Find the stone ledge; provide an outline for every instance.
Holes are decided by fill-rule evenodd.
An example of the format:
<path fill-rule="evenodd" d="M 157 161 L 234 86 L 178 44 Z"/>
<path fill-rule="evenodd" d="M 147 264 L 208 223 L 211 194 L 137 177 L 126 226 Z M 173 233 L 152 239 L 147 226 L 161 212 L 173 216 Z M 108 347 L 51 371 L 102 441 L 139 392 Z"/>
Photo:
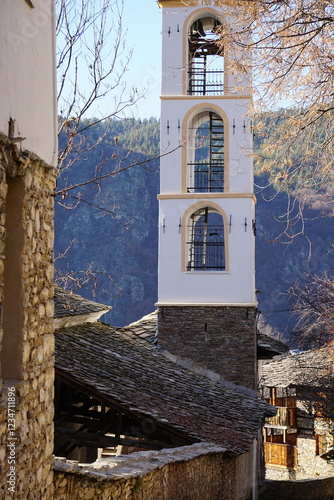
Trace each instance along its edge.
<path fill-rule="evenodd" d="M 182 462 L 189 461 L 197 457 L 208 454 L 225 453 L 227 449 L 210 443 L 197 443 L 188 446 L 158 451 L 135 452 L 129 455 L 126 455 L 104 459 L 99 459 L 95 462 L 91 464 L 80 464 L 76 461 L 72 461 L 57 457 L 55 459 L 54 472 L 85 475 L 97 479 L 103 480 L 142 476 L 150 472 L 155 469 L 159 469 L 168 464 L 176 462 Z"/>
<path fill-rule="evenodd" d="M 1 147 L 0 155 L 8 175 L 12 177 L 24 175 L 24 171 L 31 168 L 30 162 L 34 163 L 38 162 L 39 166 L 46 170 L 50 171 L 55 178 L 56 172 L 56 168 L 51 166 L 48 164 L 34 153 L 28 150 L 22 150 L 18 148 L 16 144 L 11 141 L 4 133 L 0 132 L 0 149 Z"/>

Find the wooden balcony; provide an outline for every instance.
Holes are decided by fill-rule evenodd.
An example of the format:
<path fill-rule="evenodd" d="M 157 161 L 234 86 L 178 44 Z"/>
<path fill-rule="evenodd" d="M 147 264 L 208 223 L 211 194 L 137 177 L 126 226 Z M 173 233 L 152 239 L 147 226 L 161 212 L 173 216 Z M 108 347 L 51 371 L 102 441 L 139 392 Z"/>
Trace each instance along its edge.
<path fill-rule="evenodd" d="M 297 447 L 292 445 L 286 444 L 268 443 L 264 443 L 264 447 L 265 463 L 268 465 L 273 466 L 290 469 L 297 469 Z"/>
<path fill-rule="evenodd" d="M 296 408 L 294 407 L 290 408 L 284 407 L 278 407 L 276 416 L 267 419 L 267 424 L 268 426 L 291 427 L 296 427 Z"/>

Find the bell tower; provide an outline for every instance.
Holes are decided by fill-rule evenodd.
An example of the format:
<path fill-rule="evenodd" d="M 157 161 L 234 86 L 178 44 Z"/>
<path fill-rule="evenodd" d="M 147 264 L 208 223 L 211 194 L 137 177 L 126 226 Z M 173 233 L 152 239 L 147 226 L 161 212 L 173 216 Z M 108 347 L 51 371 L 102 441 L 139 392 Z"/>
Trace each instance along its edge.
<path fill-rule="evenodd" d="M 176 355 L 188 358 L 208 369 L 215 371 L 234 383 L 255 388 L 256 366 L 256 335 L 255 320 L 256 310 L 255 281 L 255 197 L 253 193 L 252 137 L 251 122 L 248 114 L 251 103 L 251 76 L 234 74 L 229 65 L 232 53 L 221 42 L 221 27 L 232 21 L 231 14 L 227 16 L 222 2 L 215 0 L 158 0 L 162 12 L 161 172 L 159 201 L 158 336 L 160 346 Z"/>

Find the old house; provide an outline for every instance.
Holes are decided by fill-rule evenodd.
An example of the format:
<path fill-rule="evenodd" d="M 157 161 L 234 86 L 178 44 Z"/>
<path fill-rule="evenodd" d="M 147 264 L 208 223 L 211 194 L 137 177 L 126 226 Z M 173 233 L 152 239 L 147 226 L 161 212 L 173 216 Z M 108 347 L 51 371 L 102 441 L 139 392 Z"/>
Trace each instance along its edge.
<path fill-rule="evenodd" d="M 266 421 L 264 443 L 265 451 L 266 473 L 267 477 L 273 479 L 300 479 L 334 475 L 334 393 L 333 389 L 334 373 L 334 348 L 332 343 L 324 347 L 294 354 L 283 355 L 263 365 L 261 384 L 263 396 L 269 403 L 277 407 L 278 411 L 276 416 L 270 418 Z"/>
<path fill-rule="evenodd" d="M 54 165 L 57 157 L 55 71 L 54 14 L 51 0 L 30 1 L 1 2 L 0 32 L 1 48 L 0 81 L 1 95 L 0 118 L 0 290 L 1 315 L 0 336 L 0 464 L 0 497 L 6 499 L 51 499 L 53 494 L 53 390 L 54 380 L 53 357 L 54 346 L 53 331 L 53 199 L 52 195 L 55 179 Z"/>
<path fill-rule="evenodd" d="M 162 13 L 162 65 L 163 71 L 161 105 L 161 177 L 160 191 L 157 338 L 157 346 L 142 340 L 128 328 L 118 332 L 109 326 L 97 323 L 79 325 L 58 330 L 56 334 L 57 351 L 56 426 L 59 453 L 67 456 L 78 448 L 121 446 L 126 448 L 163 450 L 207 443 L 224 447 L 223 462 L 229 457 L 230 465 L 218 466 L 218 484 L 208 475 L 200 475 L 207 492 L 192 484 L 192 498 L 198 490 L 198 498 L 215 498 L 248 499 L 257 497 L 257 475 L 261 468 L 261 420 L 266 413 L 274 411 L 270 406 L 263 407 L 256 395 L 257 381 L 257 346 L 254 248 L 255 234 L 255 197 L 253 192 L 252 127 L 248 111 L 251 104 L 251 75 L 236 75 L 228 64 L 229 48 L 218 44 L 222 27 L 239 19 L 221 2 L 206 0 L 184 2 L 180 0 L 159 0 Z M 188 484 L 193 461 L 183 479 Z M 178 480 L 179 498 L 186 498 L 185 494 Z M 67 488 L 74 486 L 67 477 Z M 150 498 L 148 484 L 144 494 Z M 210 482 L 217 490 L 210 491 Z"/>
<path fill-rule="evenodd" d="M 257 438 L 265 416 L 273 415 L 275 410 L 259 399 L 255 392 L 226 381 L 220 375 L 163 350 L 154 342 L 157 320 L 155 313 L 128 327 L 116 330 L 107 324 L 96 322 L 86 322 L 89 315 L 105 312 L 105 307 L 56 288 L 56 320 L 68 321 L 67 326 L 56 330 L 55 451 L 55 455 L 87 462 L 82 466 L 57 460 L 55 498 L 67 498 L 75 482 L 78 498 L 86 492 L 91 473 L 101 474 L 110 491 L 120 490 L 119 498 L 123 498 L 127 485 L 117 486 L 119 468 L 127 466 L 129 480 L 134 481 L 135 471 L 139 469 L 144 485 L 145 498 L 151 498 L 152 492 L 157 495 L 161 487 L 161 479 L 173 462 L 175 470 L 158 498 L 185 498 L 191 489 L 193 498 L 222 498 L 225 483 L 230 485 L 223 498 L 230 499 L 255 498 L 257 489 L 257 471 L 253 469 Z M 149 467 L 158 476 L 151 480 L 144 471 L 150 456 L 156 460 Z M 198 460 L 204 461 L 199 483 L 194 478 Z M 210 471 L 205 477 L 206 461 L 210 462 Z M 116 446 L 123 455 L 115 459 Z M 104 449 L 104 458 L 96 460 Z M 182 487 L 178 478 L 182 475 Z M 85 319 L 79 324 L 83 314 Z"/>
<path fill-rule="evenodd" d="M 152 498 L 152 492 L 170 500 L 198 494 L 198 500 L 218 498 L 245 500 L 256 499 L 260 431 L 265 416 L 274 415 L 274 409 L 255 395 L 256 384 L 256 303 L 254 281 L 254 204 L 251 158 L 245 152 L 251 148 L 251 124 L 246 112 L 251 100 L 249 78 L 241 82 L 227 68 L 228 53 L 216 45 L 218 27 L 226 22 L 222 5 L 215 1 L 192 1 L 189 6 L 178 0 L 160 0 L 163 16 L 163 55 L 166 72 L 162 92 L 162 148 L 175 147 L 181 142 L 189 146 L 176 149 L 161 165 L 158 337 L 161 349 L 131 334 L 96 321 L 107 308 L 56 292 L 57 379 L 54 393 L 53 278 L 53 204 L 54 168 L 57 156 L 55 78 L 54 6 L 52 0 L 19 0 L 3 4 L 0 24 L 2 55 L 0 82 L 3 95 L 0 117 L 0 215 L 1 375 L 0 426 L 1 493 L 4 498 L 30 499 L 125 498 Z M 56 452 L 68 456 L 83 447 L 86 461 L 95 460 L 94 450 L 115 445 L 138 450 L 128 463 L 120 457 L 90 467 L 59 460 L 53 477 L 53 428 L 54 400 L 56 405 Z M 215 60 L 218 68 L 208 69 Z"/>

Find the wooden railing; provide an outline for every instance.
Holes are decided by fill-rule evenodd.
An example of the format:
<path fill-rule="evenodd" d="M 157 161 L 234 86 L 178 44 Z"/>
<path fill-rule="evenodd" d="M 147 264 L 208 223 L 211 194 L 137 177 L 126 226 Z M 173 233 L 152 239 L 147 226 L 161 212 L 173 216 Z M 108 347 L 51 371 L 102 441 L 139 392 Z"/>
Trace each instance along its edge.
<path fill-rule="evenodd" d="M 276 416 L 267 419 L 267 421 L 268 425 L 273 426 L 278 426 L 295 427 L 296 425 L 296 408 L 295 408 L 278 407 Z"/>
<path fill-rule="evenodd" d="M 297 468 L 297 447 L 292 445 L 271 443 L 264 443 L 264 449 L 265 461 L 267 465 L 273 465 L 286 468 L 293 469 Z"/>

